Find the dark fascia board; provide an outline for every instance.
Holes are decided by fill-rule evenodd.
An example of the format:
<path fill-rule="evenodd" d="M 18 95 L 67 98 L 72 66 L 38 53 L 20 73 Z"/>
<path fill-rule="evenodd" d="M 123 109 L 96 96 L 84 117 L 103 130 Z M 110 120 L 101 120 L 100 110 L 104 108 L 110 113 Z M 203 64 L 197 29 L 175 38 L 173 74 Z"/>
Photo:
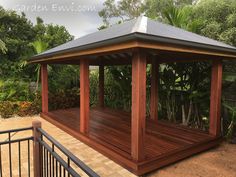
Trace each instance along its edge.
<path fill-rule="evenodd" d="M 198 49 L 202 49 L 212 51 L 221 52 L 227 54 L 232 54 L 236 56 L 236 47 L 235 49 L 231 48 L 224 47 L 212 45 L 200 43 L 187 41 L 176 39 L 164 37 L 151 35 L 146 35 L 141 33 L 137 33 L 136 35 L 138 39 L 145 40 L 152 42 L 157 42 L 162 43 L 175 45 L 180 46 L 190 47 Z"/>
<path fill-rule="evenodd" d="M 85 45 L 72 48 L 44 54 L 41 54 L 34 56 L 27 61 L 30 63 L 34 63 L 41 59 L 46 58 L 44 59 L 54 56 L 59 56 L 62 54 L 79 51 L 81 51 L 94 48 L 107 46 L 109 45 L 116 44 L 124 42 L 126 42 L 134 40 L 142 40 L 151 42 L 155 42 L 169 44 L 180 46 L 191 47 L 191 48 L 202 49 L 211 51 L 220 52 L 224 54 L 228 54 L 235 55 L 236 57 L 236 49 L 234 49 L 223 47 L 211 45 L 200 43 L 187 41 L 176 39 L 158 36 L 150 35 L 136 32 L 130 34 L 119 37 L 114 38 Z"/>

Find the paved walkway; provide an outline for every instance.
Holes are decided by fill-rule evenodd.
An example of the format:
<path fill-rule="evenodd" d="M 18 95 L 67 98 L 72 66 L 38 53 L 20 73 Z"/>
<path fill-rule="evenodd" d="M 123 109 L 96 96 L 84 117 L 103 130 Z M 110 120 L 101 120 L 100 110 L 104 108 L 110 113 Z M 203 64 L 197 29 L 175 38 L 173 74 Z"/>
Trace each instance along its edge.
<path fill-rule="evenodd" d="M 170 166 L 157 171 L 150 174 L 147 176 L 154 177 L 198 177 L 202 176 L 207 177 L 236 177 L 236 145 L 224 144 L 218 148 L 211 150 L 207 152 L 180 162 Z M 75 155 L 90 167 L 101 176 L 108 177 L 129 177 L 136 176 L 131 173 L 106 157 L 84 144 L 66 133 L 53 125 L 42 119 L 37 116 L 29 118 L 16 118 L 5 120 L 0 119 L 0 130 L 6 130 L 11 129 L 31 126 L 33 120 L 37 119 L 41 121 L 44 130 L 45 130 Z M 27 170 L 27 165 L 23 163 L 23 167 Z M 23 135 L 17 134 L 13 137 L 19 137 Z M 0 137 L 0 140 L 6 139 L 6 137 Z M 27 159 L 27 155 L 25 155 L 25 160 Z M 9 172 L 5 171 L 6 175 Z M 30 132 L 27 133 L 31 136 Z"/>

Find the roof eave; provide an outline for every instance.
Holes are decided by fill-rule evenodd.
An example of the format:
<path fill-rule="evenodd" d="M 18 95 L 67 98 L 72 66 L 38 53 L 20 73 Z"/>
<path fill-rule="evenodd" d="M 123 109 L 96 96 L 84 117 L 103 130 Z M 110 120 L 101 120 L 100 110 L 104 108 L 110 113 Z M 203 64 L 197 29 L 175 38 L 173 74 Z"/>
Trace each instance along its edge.
<path fill-rule="evenodd" d="M 117 44 L 123 42 L 134 40 L 135 40 L 136 36 L 133 32 L 132 34 L 125 35 L 120 37 L 113 38 L 108 40 L 100 41 L 95 43 L 89 44 L 82 46 L 72 48 L 55 52 L 50 53 L 46 54 L 37 55 L 30 58 L 28 62 L 31 63 L 37 62 L 37 60 L 40 60 L 44 58 L 48 58 L 57 55 L 59 55 L 72 52 L 77 52 L 86 50 L 94 48 L 102 47 L 110 45 Z"/>
<path fill-rule="evenodd" d="M 64 54 L 76 52 L 83 51 L 94 48 L 102 47 L 130 41 L 135 40 L 142 40 L 150 42 L 156 42 L 166 44 L 176 45 L 181 46 L 206 50 L 213 51 L 221 52 L 223 54 L 228 54 L 235 55 L 236 58 L 236 50 L 228 48 L 222 47 L 193 42 L 188 41 L 178 40 L 176 39 L 163 37 L 150 35 L 142 33 L 136 32 L 130 34 L 119 37 L 114 38 L 98 42 L 68 49 L 55 52 L 38 55 L 35 56 L 29 59 L 28 63 L 36 63 L 40 60 L 50 58 L 50 57 L 64 55 Z"/>

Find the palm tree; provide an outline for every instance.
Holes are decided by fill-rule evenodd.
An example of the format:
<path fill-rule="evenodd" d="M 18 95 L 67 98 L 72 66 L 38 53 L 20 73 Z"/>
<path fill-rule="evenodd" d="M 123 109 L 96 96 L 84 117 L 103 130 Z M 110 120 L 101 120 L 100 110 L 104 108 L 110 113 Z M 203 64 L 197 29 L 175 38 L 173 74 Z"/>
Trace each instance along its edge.
<path fill-rule="evenodd" d="M 4 42 L 0 39 L 0 51 L 5 54 L 7 51 L 7 49 Z"/>
<path fill-rule="evenodd" d="M 32 43 L 32 45 L 34 49 L 36 54 L 39 54 L 47 50 L 48 46 L 48 43 L 45 42 L 40 39 L 35 41 Z M 38 89 L 39 82 L 40 76 L 40 64 L 37 64 L 35 71 L 36 71 L 37 75 L 36 88 L 36 92 Z"/>
<path fill-rule="evenodd" d="M 191 6 L 187 6 L 182 8 L 173 6 L 171 6 L 166 9 L 166 10 L 163 11 L 163 15 L 167 21 L 170 25 L 184 29 L 192 32 L 197 33 L 200 26 L 202 22 L 198 19 L 199 20 L 195 20 L 191 19 L 191 13 L 192 11 Z"/>

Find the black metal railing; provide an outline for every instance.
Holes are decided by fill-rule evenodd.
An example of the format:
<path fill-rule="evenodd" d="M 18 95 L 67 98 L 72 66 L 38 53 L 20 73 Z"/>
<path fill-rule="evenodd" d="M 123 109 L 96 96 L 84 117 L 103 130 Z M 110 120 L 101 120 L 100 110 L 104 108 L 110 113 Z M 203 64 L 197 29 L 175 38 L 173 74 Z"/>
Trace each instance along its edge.
<path fill-rule="evenodd" d="M 1 135 L 0 139 L 6 139 L 0 141 L 0 177 L 8 176 L 11 177 L 13 176 L 13 161 L 14 163 L 15 167 L 17 162 L 18 164 L 18 173 L 19 177 L 23 176 L 22 175 L 22 155 L 23 151 L 22 144 L 24 147 L 24 152 L 27 151 L 24 155 L 24 157 L 27 153 L 27 162 L 24 161 L 24 164 L 27 163 L 27 169 L 24 168 L 24 172 L 23 174 L 24 176 L 28 176 L 30 177 L 31 173 L 31 147 L 30 149 L 31 143 L 29 143 L 33 140 L 33 136 L 30 136 L 22 138 L 15 138 L 13 137 L 17 134 L 15 133 L 23 132 L 31 130 L 32 132 L 33 127 L 27 127 L 29 128 L 13 129 L 15 130 L 0 131 L 0 135 Z M 13 154 L 13 150 L 14 152 L 14 157 Z"/>
<path fill-rule="evenodd" d="M 38 140 L 40 145 L 40 150 L 42 153 L 41 163 L 41 167 L 40 172 L 41 176 L 46 177 L 50 176 L 57 177 L 66 176 L 78 177 L 82 174 L 84 173 L 91 177 L 98 177 L 98 175 L 91 169 L 75 156 L 64 147 L 56 140 L 41 128 L 38 128 L 37 131 L 39 131 L 41 136 Z"/>
<path fill-rule="evenodd" d="M 28 177 L 32 176 L 37 177 L 78 177 L 82 175 L 86 175 L 92 177 L 99 177 L 96 173 L 75 156 L 70 152 L 56 140 L 41 128 L 41 123 L 38 121 L 34 121 L 32 127 L 4 131 L 0 131 L 0 177 L 5 177 L 19 176 Z M 31 131 L 29 135 L 32 135 L 33 130 L 33 136 L 27 136 L 24 131 Z"/>

